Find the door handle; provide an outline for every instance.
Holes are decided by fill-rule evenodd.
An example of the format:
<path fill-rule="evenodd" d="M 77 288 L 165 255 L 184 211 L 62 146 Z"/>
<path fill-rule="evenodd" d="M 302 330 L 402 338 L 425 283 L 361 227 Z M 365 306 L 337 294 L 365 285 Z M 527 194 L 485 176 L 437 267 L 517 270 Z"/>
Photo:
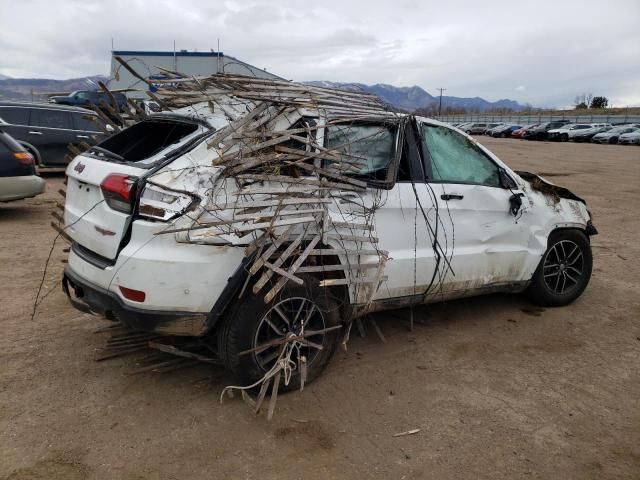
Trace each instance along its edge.
<path fill-rule="evenodd" d="M 76 135 L 77 138 L 88 139 L 89 137 L 90 136 L 84 135 Z"/>
<path fill-rule="evenodd" d="M 441 199 L 446 201 L 451 200 L 461 200 L 464 198 L 463 195 L 455 194 L 442 194 L 441 197 Z"/>
<path fill-rule="evenodd" d="M 28 134 L 35 135 L 42 135 L 42 132 L 36 131 L 28 131 Z"/>

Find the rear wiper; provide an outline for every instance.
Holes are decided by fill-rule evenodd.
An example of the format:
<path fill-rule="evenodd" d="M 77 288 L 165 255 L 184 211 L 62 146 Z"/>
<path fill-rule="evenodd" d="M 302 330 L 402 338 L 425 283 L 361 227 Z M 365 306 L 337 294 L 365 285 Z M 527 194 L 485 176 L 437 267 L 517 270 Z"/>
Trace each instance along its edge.
<path fill-rule="evenodd" d="M 103 154 L 105 156 L 115 159 L 119 161 L 125 161 L 125 158 L 115 153 L 101 147 L 95 146 L 94 146 L 90 148 L 90 151 L 93 150 Z"/>

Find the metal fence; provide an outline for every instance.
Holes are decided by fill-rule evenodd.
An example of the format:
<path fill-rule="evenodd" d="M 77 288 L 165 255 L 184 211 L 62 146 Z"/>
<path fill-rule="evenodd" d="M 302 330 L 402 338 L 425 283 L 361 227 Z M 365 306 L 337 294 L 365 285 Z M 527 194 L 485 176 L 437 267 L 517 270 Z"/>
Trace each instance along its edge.
<path fill-rule="evenodd" d="M 578 115 L 552 114 L 515 114 L 503 115 L 481 114 L 462 114 L 460 115 L 443 115 L 435 118 L 440 121 L 451 123 L 473 122 L 486 123 L 512 123 L 522 125 L 536 124 L 558 120 L 568 120 L 574 123 L 609 123 L 613 124 L 636 123 L 640 123 L 640 115 L 636 114 L 615 114 L 610 115 L 596 114 L 592 115 L 588 114 Z"/>

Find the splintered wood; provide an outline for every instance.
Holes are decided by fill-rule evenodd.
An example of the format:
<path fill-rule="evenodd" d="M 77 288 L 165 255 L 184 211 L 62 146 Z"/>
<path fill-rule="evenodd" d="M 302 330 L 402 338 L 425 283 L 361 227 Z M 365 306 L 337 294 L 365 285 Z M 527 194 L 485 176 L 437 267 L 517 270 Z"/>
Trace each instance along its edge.
<path fill-rule="evenodd" d="M 192 107 L 200 103 L 227 117 L 228 123 L 208 139 L 208 148 L 214 150 L 212 165 L 223 169 L 223 180 L 218 180 L 207 202 L 188 222 L 165 230 L 161 234 L 181 234 L 182 241 L 207 244 L 224 241 L 219 237 L 251 240 L 246 253 L 254 258 L 248 274 L 257 277 L 252 286 L 254 294 L 262 294 L 266 303 L 271 303 L 288 283 L 303 284 L 313 273 L 313 280 L 321 287 L 347 286 L 358 304 L 369 305 L 382 280 L 386 253 L 379 249 L 372 218 L 373 209 L 357 218 L 341 212 L 339 206 L 346 199 L 353 203 L 367 190 L 367 184 L 360 173 L 367 171 L 367 158 L 351 151 L 349 143 L 326 147 L 325 135 L 333 127 L 347 128 L 354 123 L 395 125 L 399 120 L 372 94 L 309 86 L 286 81 L 231 75 L 216 75 L 199 78 L 181 78 L 177 72 L 167 72 L 169 78 L 155 82 L 159 87 L 156 94 L 168 108 Z"/>
<path fill-rule="evenodd" d="M 275 301 L 289 282 L 299 285 L 311 282 L 320 287 L 348 289 L 353 302 L 359 306 L 351 312 L 359 317 L 367 312 L 377 291 L 387 278 L 383 275 L 388 253 L 379 249 L 373 218 L 376 204 L 364 200 L 367 189 L 366 175 L 371 169 L 368 152 L 350 148 L 357 139 L 339 144 L 327 142 L 327 135 L 334 128 L 343 132 L 355 125 L 379 125 L 380 130 L 399 125 L 401 119 L 391 112 L 372 94 L 308 86 L 287 81 L 230 75 L 216 75 L 204 78 L 183 78 L 168 71 L 169 79 L 159 81 L 156 95 L 167 108 L 198 107 L 225 117 L 228 122 L 207 140 L 208 149 L 212 150 L 211 165 L 223 169 L 206 202 L 184 223 L 178 223 L 158 234 L 176 234 L 178 241 L 209 244 L 238 241 L 247 246 L 245 254 L 253 260 L 246 271 L 254 280 L 250 283 L 253 295 L 262 295 L 266 304 Z M 304 386 L 307 371 L 306 358 L 302 357 L 292 362 L 294 350 L 309 341 L 304 336 L 288 336 L 278 341 L 279 355 L 273 367 L 253 386 L 227 386 L 220 397 L 239 389 L 243 399 L 258 413 L 270 391 L 267 418 L 272 418 L 280 383 L 289 384 L 293 368 L 299 374 L 301 390 Z M 247 392 L 259 386 L 259 393 L 254 401 Z M 345 342 L 353 318 L 346 319 Z M 275 345 L 260 345 L 245 354 Z"/>

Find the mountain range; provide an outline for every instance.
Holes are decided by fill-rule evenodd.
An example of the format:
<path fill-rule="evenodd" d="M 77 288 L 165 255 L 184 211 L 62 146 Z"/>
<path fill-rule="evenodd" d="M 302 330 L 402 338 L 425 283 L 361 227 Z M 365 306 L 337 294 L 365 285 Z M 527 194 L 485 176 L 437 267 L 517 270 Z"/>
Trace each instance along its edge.
<path fill-rule="evenodd" d="M 325 81 L 309 81 L 303 83 L 322 87 L 347 89 L 371 93 L 376 95 L 385 102 L 399 109 L 410 111 L 437 105 L 440 97 L 433 96 L 419 86 L 401 87 L 385 84 L 368 85 L 360 83 L 349 83 Z M 484 111 L 492 109 L 510 109 L 515 111 L 524 110 L 524 106 L 513 100 L 503 99 L 491 102 L 479 97 L 468 98 L 442 95 L 442 107 L 464 108 L 470 111 Z"/>
<path fill-rule="evenodd" d="M 65 92 L 70 92 L 74 90 L 93 90 L 98 88 L 98 81 L 108 82 L 108 77 L 99 75 L 63 80 L 41 79 L 25 79 L 11 78 L 0 74 L 0 99 L 27 100 L 43 100 L 47 98 L 42 93 Z M 349 83 L 325 81 L 309 81 L 304 83 L 317 86 L 348 89 L 375 94 L 386 103 L 398 109 L 410 112 L 421 109 L 437 106 L 439 99 L 418 86 L 406 87 L 398 87 L 386 84 L 367 85 L 360 83 Z M 462 108 L 472 112 L 480 112 L 495 109 L 510 109 L 516 111 L 526 108 L 515 101 L 506 99 L 491 102 L 479 97 L 467 98 L 451 96 L 442 96 L 442 108 Z"/>
<path fill-rule="evenodd" d="M 63 80 L 58 80 L 38 78 L 29 79 L 27 78 L 11 78 L 0 74 L 0 100 L 45 100 L 44 93 L 65 93 L 77 90 L 93 90 L 98 89 L 98 81 L 106 82 L 109 77 L 99 75 Z"/>

